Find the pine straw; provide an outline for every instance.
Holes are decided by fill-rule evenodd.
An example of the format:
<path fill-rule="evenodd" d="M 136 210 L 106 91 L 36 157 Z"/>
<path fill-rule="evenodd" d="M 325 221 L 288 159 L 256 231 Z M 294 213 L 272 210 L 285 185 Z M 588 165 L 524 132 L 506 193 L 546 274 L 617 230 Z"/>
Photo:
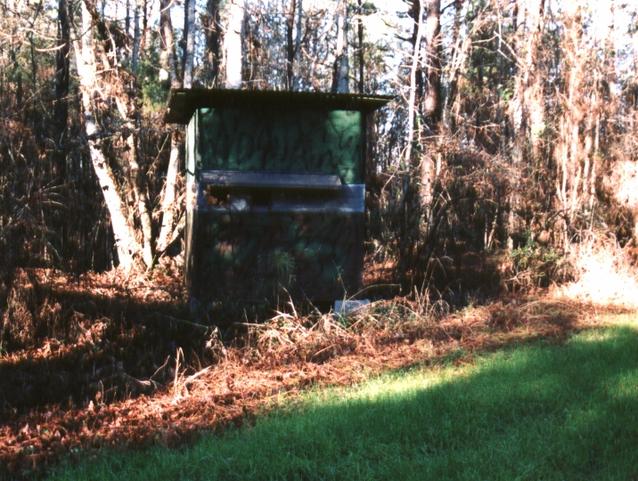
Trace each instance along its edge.
<path fill-rule="evenodd" d="M 595 325 L 600 309 L 574 302 L 542 299 L 514 300 L 466 310 L 437 318 L 437 309 L 419 302 L 399 299 L 375 303 L 345 318 L 322 315 L 301 318 L 292 314 L 281 313 L 266 324 L 248 326 L 247 341 L 243 347 L 225 347 L 215 334 L 209 341 L 209 347 L 219 354 L 218 362 L 196 372 L 187 371 L 183 366 L 183 356 L 176 355 L 173 383 L 156 393 L 106 404 L 92 399 L 85 408 L 50 406 L 20 415 L 0 425 L 0 476 L 31 477 L 66 455 L 84 456 L 101 447 L 137 448 L 154 443 L 172 445 L 191 440 L 202 430 L 222 430 L 228 426 L 250 422 L 254 415 L 295 397 L 310 386 L 349 385 L 381 372 L 421 364 L 439 363 L 444 361 L 467 362 L 474 353 L 543 337 L 561 341 L 573 331 Z"/>

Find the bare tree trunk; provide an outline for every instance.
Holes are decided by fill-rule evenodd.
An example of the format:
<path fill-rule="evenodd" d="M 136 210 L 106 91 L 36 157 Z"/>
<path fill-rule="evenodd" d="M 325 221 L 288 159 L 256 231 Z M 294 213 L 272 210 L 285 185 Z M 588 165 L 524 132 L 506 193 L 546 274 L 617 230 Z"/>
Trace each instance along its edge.
<path fill-rule="evenodd" d="M 408 103 L 408 116 L 407 143 L 405 159 L 409 163 L 413 163 L 415 167 L 415 173 L 419 179 L 418 203 L 425 212 L 431 203 L 433 178 L 439 169 L 434 167 L 434 158 L 429 153 L 417 159 L 412 159 L 412 144 L 416 141 L 427 142 L 423 139 L 420 130 L 415 128 L 415 119 L 422 115 L 429 133 L 438 131 L 441 114 L 441 98 L 440 91 L 441 87 L 440 40 L 440 0 L 429 0 L 421 1 L 413 0 L 411 15 L 415 23 L 412 37 L 413 49 L 413 56 L 410 74 L 410 87 Z M 425 40 L 425 48 L 422 52 L 421 42 Z M 424 6 L 428 9 L 426 14 Z"/>
<path fill-rule="evenodd" d="M 244 21 L 245 11 L 244 0 L 230 0 L 229 4 L 226 11 L 226 25 L 224 39 L 225 75 L 225 80 L 224 84 L 226 88 L 237 89 L 241 87 L 242 83 L 242 29 Z"/>
<path fill-rule="evenodd" d="M 358 0 L 358 20 L 357 25 L 358 47 L 359 72 L 358 85 L 358 92 L 363 95 L 365 88 L 364 68 L 365 66 L 364 37 L 363 14 L 363 0 Z"/>
<path fill-rule="evenodd" d="M 513 127 L 513 147 L 512 151 L 513 167 L 516 173 L 512 181 L 512 192 L 509 199 L 510 209 L 508 215 L 508 246 L 513 247 L 512 234 L 522 231 L 520 219 L 515 215 L 520 209 L 522 195 L 520 178 L 522 174 L 525 160 L 529 158 L 532 164 L 542 162 L 541 141 L 544 128 L 545 115 L 543 77 L 543 65 L 539 58 L 539 50 L 541 46 L 544 23 L 545 0 L 520 0 L 517 4 L 517 22 L 519 31 L 516 37 L 516 50 L 522 54 L 518 61 L 518 69 L 515 81 L 514 97 L 510 105 L 510 115 Z"/>
<path fill-rule="evenodd" d="M 452 54 L 447 66 L 449 70 L 448 77 L 448 83 L 449 87 L 447 91 L 442 109 L 442 121 L 448 131 L 450 132 L 454 131 L 456 124 L 456 120 L 452 112 L 455 104 L 459 104 L 456 101 L 457 96 L 460 67 L 464 58 L 464 44 L 469 42 L 467 38 L 463 43 L 460 37 L 462 13 L 464 0 L 454 0 L 455 7 L 451 38 Z"/>
<path fill-rule="evenodd" d="M 415 127 L 417 119 L 420 115 L 423 81 L 421 63 L 422 51 L 421 47 L 424 33 L 423 13 L 423 5 L 421 0 L 413 0 L 410 14 L 414 23 L 412 38 L 412 54 L 410 71 L 408 99 L 407 129 L 405 141 L 406 146 L 403 159 L 404 164 L 409 170 L 403 181 L 401 205 L 402 212 L 398 270 L 400 277 L 405 279 L 415 260 L 416 246 L 420 237 L 420 231 L 422 215 L 422 200 L 420 196 L 420 183 L 417 175 L 413 175 L 419 170 L 420 156 L 414 154 L 414 145 L 418 140 L 417 129 Z"/>
<path fill-rule="evenodd" d="M 81 35 L 77 35 L 80 40 L 74 40 L 74 48 L 79 79 L 83 113 L 84 128 L 87 138 L 91 161 L 102 192 L 107 209 L 109 213 L 120 266 L 127 270 L 133 267 L 135 259 L 141 252 L 141 248 L 135 238 L 135 232 L 133 226 L 128 222 L 124 204 L 117 188 L 113 172 L 98 145 L 99 132 L 96 121 L 96 108 L 93 102 L 93 98 L 99 98 L 101 94 L 97 79 L 96 60 L 92 37 L 92 18 L 85 1 L 81 4 Z"/>
<path fill-rule="evenodd" d="M 55 100 L 54 114 L 56 135 L 55 133 L 56 153 L 56 176 L 60 182 L 64 182 L 66 178 L 66 138 L 68 114 L 69 72 L 70 30 L 67 1 L 65 0 L 58 0 L 58 33 L 56 57 Z"/>
<path fill-rule="evenodd" d="M 191 88 L 193 83 L 194 55 L 194 42 L 196 15 L 196 0 L 185 0 L 184 23 L 184 35 L 185 37 L 183 59 L 183 88 Z"/>
<path fill-rule="evenodd" d="M 441 118 L 441 39 L 440 30 L 441 0 L 424 0 L 427 11 L 425 23 L 425 29 L 424 36 L 425 42 L 426 84 L 427 88 L 424 98 L 423 113 L 426 124 L 431 132 L 438 132 L 438 124 Z"/>
<path fill-rule="evenodd" d="M 301 46 L 303 26 L 303 0 L 295 0 L 297 4 L 296 12 L 297 16 L 296 21 L 295 45 L 295 55 L 299 57 L 301 50 Z M 300 80 L 299 76 L 294 77 L 293 88 L 299 88 Z"/>
<path fill-rule="evenodd" d="M 140 49 L 141 40 L 140 23 L 140 0 L 135 0 L 134 14 L 133 21 L 134 23 L 133 28 L 134 32 L 133 37 L 133 47 L 131 57 L 131 69 L 134 75 L 137 75 L 138 67 L 139 63 Z"/>
<path fill-rule="evenodd" d="M 132 189 L 132 196 L 136 205 L 138 215 L 142 229 L 142 255 L 144 263 L 147 267 L 151 267 L 153 262 L 153 251 L 152 222 L 149 207 L 149 201 L 144 184 L 143 174 L 140 169 L 138 158 L 138 148 L 135 133 L 137 129 L 134 121 L 132 117 L 137 106 L 133 105 L 128 105 L 124 98 L 116 97 L 115 102 L 121 118 L 124 122 L 124 130 L 123 134 L 124 140 L 127 146 L 126 150 L 128 163 L 128 169 L 130 173 L 129 179 L 129 183 Z M 130 101 L 134 103 L 135 99 L 133 97 Z"/>
<path fill-rule="evenodd" d="M 171 132 L 171 141 L 169 159 L 165 184 L 162 192 L 160 204 L 161 224 L 155 251 L 161 255 L 169 246 L 175 236 L 175 221 L 179 206 L 176 205 L 177 181 L 179 173 L 180 151 L 182 143 L 179 130 L 175 129 Z M 180 87 L 175 61 L 173 33 L 170 15 L 170 0 L 162 0 L 160 21 L 163 41 L 160 57 L 162 68 L 168 70 L 172 88 Z"/>
<path fill-rule="evenodd" d="M 130 33 L 130 0 L 126 0 L 125 9 L 125 32 L 128 36 Z"/>
<path fill-rule="evenodd" d="M 59 185 L 67 184 L 68 118 L 68 103 L 70 63 L 69 55 L 70 47 L 70 27 L 68 6 L 66 0 L 58 0 L 58 32 L 56 58 L 55 91 L 54 122 L 53 134 L 55 143 L 54 164 L 54 178 Z M 52 215 L 59 230 L 58 238 L 60 249 L 63 253 L 67 244 L 69 223 L 65 215 L 60 212 L 54 212 Z M 67 195 L 68 191 L 64 188 L 63 195 Z"/>
<path fill-rule="evenodd" d="M 440 30 L 441 0 L 424 0 L 427 8 L 424 29 L 425 53 L 424 57 L 425 63 L 425 91 L 422 110 L 424 125 L 429 136 L 423 139 L 426 151 L 419 163 L 420 189 L 419 198 L 424 212 L 430 211 L 433 197 L 433 186 L 435 178 L 440 172 L 440 157 L 435 146 L 438 142 L 438 137 L 432 134 L 438 134 L 442 111 L 441 96 L 441 41 Z"/>
<path fill-rule="evenodd" d="M 295 55 L 294 32 L 297 4 L 297 0 L 290 0 L 290 7 L 287 13 L 286 20 L 286 52 L 287 56 L 286 73 L 286 90 L 292 90 L 294 82 L 294 67 Z"/>
<path fill-rule="evenodd" d="M 418 106 L 420 97 L 419 92 L 418 78 L 420 70 L 421 44 L 424 32 L 423 23 L 423 8 L 420 0 L 413 0 L 413 6 L 412 15 L 415 23 L 413 41 L 412 62 L 410 72 L 410 78 L 408 102 L 408 120 L 406 139 L 406 148 L 404 157 L 406 164 L 410 163 L 412 156 L 412 146 L 415 140 L 415 117 L 419 111 Z"/>
<path fill-rule="evenodd" d="M 142 12 L 142 27 L 140 47 L 141 53 L 145 52 L 147 47 L 151 44 L 151 33 L 148 27 L 149 9 L 149 4 L 148 0 L 142 0 L 141 10 Z"/>
<path fill-rule="evenodd" d="M 348 46 L 348 9 L 347 0 L 340 0 L 338 5 L 336 14 L 337 28 L 337 40 L 335 54 L 335 59 L 333 67 L 333 74 L 331 91 L 337 93 L 347 93 L 349 90 L 349 69 Z"/>
<path fill-rule="evenodd" d="M 162 222 L 156 247 L 156 251 L 161 254 L 167 249 L 175 237 L 175 221 L 179 206 L 176 205 L 177 181 L 179 173 L 181 141 L 178 130 L 171 132 L 171 143 L 168 168 L 166 175 L 166 180 L 162 194 L 161 205 Z"/>
<path fill-rule="evenodd" d="M 165 73 L 166 77 L 170 80 L 171 87 L 175 87 L 179 85 L 178 77 L 177 58 L 176 60 L 174 33 L 171 19 L 170 10 L 172 4 L 172 0 L 161 0 L 160 5 L 160 39 L 161 43 L 160 62 L 161 67 Z"/>
<path fill-rule="evenodd" d="M 136 77 L 137 66 L 139 61 L 141 36 L 140 27 L 140 12 L 143 0 L 135 0 L 134 4 L 133 47 L 130 59 L 133 76 L 129 78 L 118 75 L 112 76 L 108 81 L 109 85 L 106 89 L 114 101 L 122 123 L 121 135 L 126 147 L 123 151 L 127 162 L 122 165 L 129 177 L 123 186 L 123 190 L 129 200 L 134 203 L 141 229 L 141 251 L 142 259 L 147 268 L 151 268 L 153 261 L 153 240 L 151 215 L 149 209 L 150 204 L 145 184 L 145 180 L 139 164 L 139 152 L 137 142 L 138 123 L 136 119 L 139 111 L 139 106 L 136 102 L 139 97 L 139 89 Z M 100 50 L 102 65 L 109 71 L 114 65 L 113 59 L 110 59 L 107 53 Z M 95 20 L 99 18 L 94 3 L 90 3 L 90 13 Z M 85 6 L 89 7 L 90 0 L 85 0 Z M 98 54 L 94 49 L 93 55 Z"/>
<path fill-rule="evenodd" d="M 207 49 L 205 57 L 206 61 L 206 72 L 209 72 L 207 77 L 212 85 L 218 84 L 219 80 L 220 63 L 221 51 L 220 53 L 221 41 L 220 10 L 220 0 L 208 0 L 207 9 L 206 26 L 206 41 Z"/>

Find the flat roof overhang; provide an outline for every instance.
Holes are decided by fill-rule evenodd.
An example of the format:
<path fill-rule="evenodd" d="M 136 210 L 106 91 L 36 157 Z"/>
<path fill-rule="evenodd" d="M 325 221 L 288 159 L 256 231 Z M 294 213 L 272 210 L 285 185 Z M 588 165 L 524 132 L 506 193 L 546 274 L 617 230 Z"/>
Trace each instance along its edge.
<path fill-rule="evenodd" d="M 393 96 L 337 93 L 250 90 L 210 89 L 196 88 L 192 89 L 172 89 L 169 96 L 167 111 L 164 118 L 166 123 L 176 123 L 187 124 L 197 108 L 234 108 L 265 109 L 279 108 L 300 110 L 305 109 L 350 110 L 370 112 L 381 107 L 394 98 Z"/>

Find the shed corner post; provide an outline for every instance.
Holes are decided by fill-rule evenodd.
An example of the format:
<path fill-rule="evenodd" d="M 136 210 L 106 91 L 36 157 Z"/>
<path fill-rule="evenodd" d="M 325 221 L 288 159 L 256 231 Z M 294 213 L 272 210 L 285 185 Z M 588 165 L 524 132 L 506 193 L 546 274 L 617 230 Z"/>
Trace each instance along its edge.
<path fill-rule="evenodd" d="M 186 132 L 185 159 L 186 195 L 186 225 L 184 238 L 185 244 L 185 281 L 189 291 L 191 291 L 193 276 L 193 243 L 196 236 L 197 221 L 195 213 L 199 196 L 199 192 L 200 188 L 197 179 L 198 160 L 200 155 L 199 148 L 199 117 L 198 110 L 195 110 L 187 126 Z"/>

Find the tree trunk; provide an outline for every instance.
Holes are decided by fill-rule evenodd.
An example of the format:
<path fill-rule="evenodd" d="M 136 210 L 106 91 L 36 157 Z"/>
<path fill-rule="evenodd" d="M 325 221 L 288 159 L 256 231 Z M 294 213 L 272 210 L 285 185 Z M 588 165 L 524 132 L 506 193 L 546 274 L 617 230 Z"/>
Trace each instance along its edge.
<path fill-rule="evenodd" d="M 194 55 L 194 40 L 196 16 L 196 0 L 185 0 L 184 23 L 184 33 L 185 39 L 184 43 L 183 64 L 183 88 L 191 88 L 193 83 Z"/>
<path fill-rule="evenodd" d="M 545 0 L 526 0 L 526 4 L 520 10 L 524 17 L 521 23 L 521 49 L 524 54 L 524 60 L 520 65 L 515 84 L 515 96 L 512 103 L 514 114 L 515 141 L 518 145 L 517 150 L 522 150 L 525 142 L 525 137 L 529 137 L 532 158 L 536 160 L 540 157 L 540 142 L 542 133 L 544 129 L 545 116 L 542 67 L 539 63 L 539 49 L 541 45 L 544 22 Z M 523 157 L 521 152 L 518 157 Z"/>
<path fill-rule="evenodd" d="M 296 30 L 294 43 L 295 55 L 299 57 L 301 50 L 301 46 L 303 27 L 303 0 L 295 0 L 297 4 L 296 12 L 297 16 L 296 21 Z M 298 75 L 294 77 L 293 89 L 298 89 L 300 86 L 300 76 Z"/>
<path fill-rule="evenodd" d="M 245 9 L 244 0 L 230 0 L 226 13 L 227 21 L 224 38 L 225 76 L 225 80 L 224 84 L 226 88 L 235 89 L 241 88 L 242 82 L 242 29 L 244 21 Z"/>
<path fill-rule="evenodd" d="M 139 63 L 140 49 L 141 40 L 140 23 L 140 0 L 135 0 L 134 15 L 133 20 L 134 24 L 133 27 L 134 32 L 133 37 L 133 46 L 131 56 L 131 69 L 134 75 L 137 75 L 138 67 Z"/>
<path fill-rule="evenodd" d="M 513 234 L 521 232 L 523 225 L 516 213 L 520 211 L 522 195 L 520 178 L 527 158 L 533 163 L 541 163 L 540 144 L 544 123 L 545 111 L 542 73 L 543 67 L 539 60 L 539 49 L 541 45 L 544 20 L 544 10 L 545 0 L 522 0 L 517 3 L 517 24 L 519 31 L 516 37 L 516 50 L 522 54 L 523 60 L 519 61 L 515 84 L 514 97 L 510 104 L 513 132 L 513 142 L 512 157 L 514 171 L 520 173 L 513 176 L 507 227 L 509 237 L 508 245 L 513 247 Z"/>
<path fill-rule="evenodd" d="M 219 81 L 221 36 L 220 19 L 220 0 L 208 0 L 207 9 L 206 39 L 207 51 L 205 56 L 206 64 L 206 71 L 211 85 L 217 85 Z"/>
<path fill-rule="evenodd" d="M 174 238 L 175 220 L 179 205 L 176 205 L 177 181 L 179 172 L 181 141 L 178 130 L 174 130 L 171 134 L 171 144 L 169 158 L 169 162 L 166 175 L 166 180 L 162 194 L 160 211 L 162 215 L 162 221 L 156 247 L 157 253 L 161 255 L 168 247 Z"/>
<path fill-rule="evenodd" d="M 451 111 L 456 102 L 461 59 L 464 57 L 464 52 L 463 43 L 460 38 L 462 14 L 464 0 L 454 0 L 454 4 L 455 8 L 451 39 L 452 53 L 451 58 L 448 64 L 449 72 L 449 87 L 445 96 L 444 105 L 442 108 L 442 121 L 449 133 L 453 131 L 456 125 L 456 120 Z"/>
<path fill-rule="evenodd" d="M 335 93 L 345 93 L 349 92 L 349 69 L 348 46 L 348 11 L 347 0 L 340 0 L 338 5 L 336 14 L 337 30 L 337 38 L 335 54 L 335 59 L 333 69 L 332 86 L 331 91 Z"/>
<path fill-rule="evenodd" d="M 182 143 L 179 130 L 175 127 L 171 134 L 170 152 L 165 184 L 162 192 L 160 204 L 161 224 L 155 251 L 161 255 L 168 247 L 175 236 L 175 220 L 179 207 L 176 203 L 177 183 L 179 173 L 180 153 Z M 181 87 L 176 70 L 176 62 L 171 61 L 174 57 L 174 49 L 173 32 L 170 15 L 170 0 L 162 0 L 162 6 L 160 22 L 162 26 L 163 48 L 160 55 L 161 67 L 169 72 L 172 88 Z"/>
<path fill-rule="evenodd" d="M 414 23 L 412 44 L 413 48 L 412 53 L 412 60 L 410 74 L 408 104 L 408 110 L 405 158 L 406 165 L 411 162 L 412 154 L 412 147 L 415 140 L 415 118 L 419 112 L 418 106 L 421 94 L 419 87 L 419 78 L 421 74 L 420 64 L 421 46 L 424 31 L 423 24 L 423 8 L 420 0 L 413 0 L 413 6 L 411 13 Z"/>
<path fill-rule="evenodd" d="M 130 0 L 126 0 L 125 7 L 125 32 L 128 36 L 130 33 Z"/>
<path fill-rule="evenodd" d="M 161 46 L 160 59 L 160 65 L 166 78 L 169 79 L 171 87 L 179 87 L 177 62 L 176 57 L 174 35 L 170 11 L 173 0 L 160 0 L 160 42 Z M 162 74 L 160 74 L 160 80 L 162 80 Z"/>
<path fill-rule="evenodd" d="M 286 16 L 286 52 L 287 56 L 286 69 L 286 90 L 293 90 L 294 80 L 294 66 L 296 51 L 295 52 L 294 34 L 297 4 L 297 0 L 290 0 L 290 7 Z"/>
<path fill-rule="evenodd" d="M 96 108 L 93 102 L 94 97 L 99 98 L 100 94 L 97 78 L 96 59 L 92 36 L 92 18 L 85 0 L 81 6 L 81 28 L 82 35 L 77 35 L 81 40 L 74 40 L 74 48 L 79 79 L 83 114 L 84 128 L 87 139 L 91 161 L 109 213 L 120 266 L 126 270 L 132 269 L 135 260 L 141 253 L 141 248 L 135 238 L 135 231 L 127 218 L 124 204 L 117 188 L 113 172 L 98 145 L 98 139 L 100 135 L 96 121 Z"/>
<path fill-rule="evenodd" d="M 140 169 L 138 158 L 138 149 L 135 132 L 137 131 L 134 119 L 132 117 L 138 108 L 135 104 L 135 96 L 127 98 L 116 97 L 115 102 L 123 123 L 124 130 L 122 135 L 127 146 L 126 151 L 128 163 L 129 179 L 128 179 L 142 229 L 142 255 L 144 263 L 147 267 L 151 267 L 153 262 L 153 251 L 152 222 L 149 210 L 149 199 L 144 184 L 143 174 Z M 133 102 L 133 106 L 128 104 Z"/>
<path fill-rule="evenodd" d="M 563 49 L 565 57 L 565 91 L 563 106 L 559 122 L 558 134 L 555 151 L 558 170 L 556 189 L 559 208 L 565 215 L 570 224 L 574 219 L 582 200 L 582 176 L 584 147 L 581 141 L 581 133 L 584 129 L 582 123 L 585 118 L 587 106 L 583 104 L 583 98 L 586 94 L 584 81 L 586 57 L 582 43 L 583 28 L 582 21 L 582 8 L 575 4 L 568 7 L 565 16 L 565 37 L 563 43 Z M 564 237 L 567 238 L 568 233 L 564 232 Z"/>
<path fill-rule="evenodd" d="M 415 174 L 419 169 L 420 158 L 414 152 L 414 145 L 417 141 L 418 137 L 415 126 L 419 114 L 422 94 L 421 46 L 424 32 L 423 13 L 423 6 L 420 0 L 413 0 L 410 12 L 413 22 L 411 61 L 409 83 L 407 124 L 403 162 L 408 169 L 408 173 L 404 176 L 402 188 L 401 211 L 401 232 L 399 236 L 399 258 L 398 271 L 401 278 L 405 280 L 411 267 L 415 262 L 416 246 L 421 234 L 420 230 L 422 215 L 422 200 L 419 195 L 420 191 L 418 178 Z"/>
<path fill-rule="evenodd" d="M 441 43 L 440 26 L 441 4 L 441 0 L 424 0 L 427 12 L 426 16 L 424 37 L 425 43 L 425 58 L 426 84 L 427 88 L 424 96 L 423 111 L 425 122 L 431 132 L 437 132 L 439 123 L 441 116 Z"/>
<path fill-rule="evenodd" d="M 55 160 L 56 176 L 61 184 L 66 180 L 66 138 L 68 115 L 69 72 L 70 28 L 67 0 L 58 0 L 58 33 L 56 57 L 55 94 L 54 120 L 56 149 Z"/>
<path fill-rule="evenodd" d="M 358 48 L 359 75 L 358 82 L 358 92 L 363 95 L 365 88 L 364 68 L 365 64 L 364 37 L 363 14 L 363 0 L 358 0 L 358 17 L 357 26 Z"/>

